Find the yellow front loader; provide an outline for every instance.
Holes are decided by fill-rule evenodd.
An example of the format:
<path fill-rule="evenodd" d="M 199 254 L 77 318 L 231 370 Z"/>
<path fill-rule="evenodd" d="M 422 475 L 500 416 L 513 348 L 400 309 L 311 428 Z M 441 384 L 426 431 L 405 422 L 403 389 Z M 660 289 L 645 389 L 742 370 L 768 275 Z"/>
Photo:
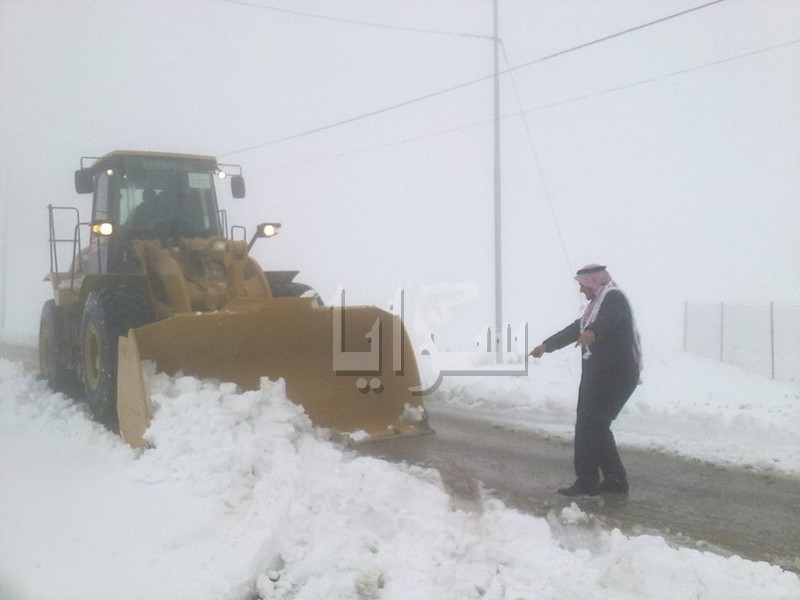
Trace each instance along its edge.
<path fill-rule="evenodd" d="M 412 348 L 399 317 L 373 307 L 325 307 L 309 287 L 293 281 L 294 273 L 264 271 L 248 253 L 257 236 L 249 241 L 226 238 L 213 183 L 224 175 L 230 177 L 234 198 L 245 195 L 242 175 L 229 176 L 213 157 L 139 152 L 113 152 L 76 171 L 75 183 L 78 193 L 93 193 L 92 222 L 81 224 L 76 216 L 72 236 L 62 237 L 57 231 L 74 209 L 50 206 L 51 272 L 54 297 L 45 304 L 42 314 L 39 349 L 41 373 L 56 391 L 81 391 L 96 418 L 136 447 L 142 446 L 152 411 L 143 373 L 143 361 L 152 361 L 159 371 L 234 382 L 242 389 L 258 389 L 261 378 L 285 379 L 288 398 L 302 405 L 314 424 L 363 440 L 430 432 L 421 398 L 412 391 L 420 388 L 420 378 Z M 70 269 L 59 271 L 59 248 L 71 248 Z M 280 228 L 276 222 L 259 225 L 258 236 L 270 236 Z"/>

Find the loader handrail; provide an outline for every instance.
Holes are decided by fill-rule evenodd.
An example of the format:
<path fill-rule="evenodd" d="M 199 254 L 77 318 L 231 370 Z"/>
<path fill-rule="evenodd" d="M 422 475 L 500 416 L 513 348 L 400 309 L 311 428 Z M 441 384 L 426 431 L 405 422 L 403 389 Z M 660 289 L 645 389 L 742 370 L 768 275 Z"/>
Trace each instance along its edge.
<path fill-rule="evenodd" d="M 78 209 L 74 207 L 48 205 L 49 217 L 50 270 L 58 276 L 61 272 L 59 265 L 59 246 L 71 244 L 69 276 L 71 292 L 75 293 L 76 271 L 80 268 L 78 259 L 82 246 L 82 239 L 81 228 L 91 228 L 91 223 L 80 221 L 80 214 Z M 72 237 L 58 237 L 56 230 L 56 220 L 54 214 L 57 211 L 71 212 L 75 214 L 75 224 L 72 229 Z M 98 252 L 98 271 L 102 270 L 102 256 Z"/>
<path fill-rule="evenodd" d="M 73 207 L 59 206 L 48 205 L 49 217 L 49 233 L 50 255 L 50 271 L 56 273 L 60 272 L 58 262 L 58 250 L 59 244 L 73 244 L 72 254 L 73 264 L 80 247 L 80 214 L 77 208 Z M 72 238 L 59 238 L 56 234 L 55 220 L 54 215 L 55 211 L 75 212 L 75 226 Z"/>
<path fill-rule="evenodd" d="M 217 214 L 218 222 L 220 227 L 220 231 L 228 238 L 228 227 L 227 210 L 223 209 L 218 209 Z"/>
<path fill-rule="evenodd" d="M 247 241 L 247 231 L 245 227 L 240 225 L 235 225 L 230 228 L 230 232 L 229 239 L 236 240 L 235 232 L 240 231 L 241 233 L 241 241 Z"/>

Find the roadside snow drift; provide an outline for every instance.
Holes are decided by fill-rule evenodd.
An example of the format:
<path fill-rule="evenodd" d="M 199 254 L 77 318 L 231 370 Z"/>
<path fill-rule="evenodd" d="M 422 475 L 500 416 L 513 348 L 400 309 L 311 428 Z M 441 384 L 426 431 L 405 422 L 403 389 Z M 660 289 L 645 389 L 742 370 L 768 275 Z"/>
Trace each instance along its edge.
<path fill-rule="evenodd" d="M 154 447 L 138 454 L 88 419 L 80 407 L 62 395 L 53 395 L 19 363 L 0 360 L 0 596 L 4 600 L 174 599 L 179 600 L 277 598 L 310 599 L 535 599 L 794 600 L 800 597 L 800 578 L 771 565 L 669 546 L 662 537 L 628 537 L 617 531 L 603 531 L 574 505 L 545 519 L 522 514 L 487 496 L 473 511 L 456 510 L 435 471 L 356 456 L 328 440 L 325 432 L 313 429 L 301 408 L 286 400 L 283 383 L 263 381 L 260 391 L 240 393 L 233 386 L 151 374 L 151 393 L 157 409 L 148 437 Z"/>

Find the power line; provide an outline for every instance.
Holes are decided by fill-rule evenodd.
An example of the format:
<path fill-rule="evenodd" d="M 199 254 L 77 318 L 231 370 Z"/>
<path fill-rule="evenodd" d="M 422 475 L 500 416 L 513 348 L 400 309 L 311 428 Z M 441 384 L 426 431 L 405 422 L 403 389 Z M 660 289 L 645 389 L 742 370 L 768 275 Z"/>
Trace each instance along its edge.
<path fill-rule="evenodd" d="M 679 70 L 618 86 L 533 107 L 504 115 L 501 119 L 509 119 L 563 105 L 588 99 L 633 87 L 650 83 L 745 58 L 800 43 L 800 38 L 791 41 L 713 61 L 689 68 Z M 493 118 L 475 122 L 396 141 L 340 153 L 266 167 L 265 170 L 275 170 L 352 156 L 402 145 L 449 134 L 493 123 Z"/>
<path fill-rule="evenodd" d="M 338 127 L 427 100 L 442 95 L 494 78 L 495 73 L 478 78 L 425 95 L 346 119 L 288 136 L 253 145 L 230 151 L 218 153 L 221 157 L 230 156 L 258 149 Z M 715 0 L 711 2 L 664 17 L 588 42 L 512 67 L 500 72 L 499 75 L 507 74 L 520 69 L 565 55 L 614 38 L 646 28 L 708 7 L 726 1 L 724 0 Z M 221 1 L 239 3 L 246 0 L 218 0 Z"/>
<path fill-rule="evenodd" d="M 551 214 L 556 231 L 562 253 L 569 273 L 573 273 L 574 269 L 569 258 L 569 255 L 559 220 L 553 205 L 549 189 L 534 141 L 532 133 L 530 128 L 522 104 L 522 100 L 512 72 L 510 74 L 511 82 L 522 118 L 528 141 L 532 151 L 535 165 L 544 193 L 545 200 Z M 502 45 L 504 59 L 507 65 L 510 66 L 507 54 L 505 50 L 505 45 Z"/>
<path fill-rule="evenodd" d="M 335 17 L 269 6 L 243 0 L 214 0 L 216 1 L 240 5 L 275 12 L 317 19 L 348 24 L 416 33 L 431 34 L 483 39 L 494 39 L 489 36 L 469 33 L 407 27 Z"/>
<path fill-rule="evenodd" d="M 517 116 L 539 111 L 607 94 L 669 78 L 686 74 L 722 64 L 754 56 L 774 50 L 783 48 L 800 43 L 800 39 L 795 39 L 790 41 L 724 58 L 660 75 L 640 80 L 571 98 L 541 105 L 510 116 Z"/>
<path fill-rule="evenodd" d="M 379 109 L 353 117 L 299 133 L 287 136 L 266 142 L 246 147 L 232 151 L 220 153 L 219 156 L 229 156 L 262 148 L 268 146 L 295 139 L 358 121 L 413 104 L 438 96 L 469 86 L 479 81 L 483 81 L 492 78 L 493 74 L 480 79 L 460 84 L 423 96 Z"/>
<path fill-rule="evenodd" d="M 383 144 L 371 146 L 350 151 L 292 162 L 274 165 L 263 168 L 263 170 L 267 171 L 287 168 L 342 158 L 408 144 L 423 140 L 451 134 L 460 131 L 493 123 L 494 119 L 490 119 L 479 122 L 476 122 L 430 133 Z M 522 113 L 517 113 L 510 116 L 517 116 Z"/>
<path fill-rule="evenodd" d="M 579 50 L 604 42 L 671 20 L 709 7 L 720 3 L 727 0 L 713 0 L 713 1 L 670 15 L 636 26 L 629 28 L 613 34 L 588 42 L 536 59 L 520 64 L 503 72 L 506 73 L 536 64 Z"/>

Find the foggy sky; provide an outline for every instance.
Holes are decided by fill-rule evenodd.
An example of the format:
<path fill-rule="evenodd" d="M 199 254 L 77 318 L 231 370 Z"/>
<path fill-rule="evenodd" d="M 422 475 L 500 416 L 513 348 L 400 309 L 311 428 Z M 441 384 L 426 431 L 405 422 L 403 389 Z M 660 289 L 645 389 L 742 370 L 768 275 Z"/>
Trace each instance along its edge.
<path fill-rule="evenodd" d="M 314 134 L 279 140 L 454 87 L 492 73 L 491 1 L 275 0 L 261 4 L 339 19 L 322 19 L 216 0 L 52 1 L 0 0 L 0 285 L 0 329 L 7 335 L 35 335 L 42 303 L 48 296 L 47 204 L 79 206 L 88 220 L 90 199 L 75 195 L 71 178 L 83 155 L 98 156 L 118 148 L 211 154 L 243 166 L 249 197 L 237 202 L 221 194 L 231 222 L 250 226 L 269 219 L 285 224 L 280 237 L 257 244 L 253 254 L 267 269 L 295 269 L 326 297 L 343 285 L 351 302 L 383 305 L 402 287 L 410 303 L 424 290 L 473 289 L 476 297 L 458 307 L 452 318 L 453 339 L 493 322 L 493 167 L 492 88 L 489 80 Z M 503 75 L 501 92 L 504 317 L 513 324 L 526 319 L 536 340 L 575 317 L 580 303 L 572 275 L 583 263 L 603 262 L 633 300 L 641 325 L 655 336 L 676 336 L 683 301 L 800 303 L 800 43 L 800 3 L 789 0 L 730 0 L 708 8 Z M 704 3 L 696 1 L 500 0 L 500 32 L 505 52 L 501 67 L 516 66 Z M 410 29 L 475 34 L 470 38 Z M 392 30 L 344 20 L 404 27 Z"/>

